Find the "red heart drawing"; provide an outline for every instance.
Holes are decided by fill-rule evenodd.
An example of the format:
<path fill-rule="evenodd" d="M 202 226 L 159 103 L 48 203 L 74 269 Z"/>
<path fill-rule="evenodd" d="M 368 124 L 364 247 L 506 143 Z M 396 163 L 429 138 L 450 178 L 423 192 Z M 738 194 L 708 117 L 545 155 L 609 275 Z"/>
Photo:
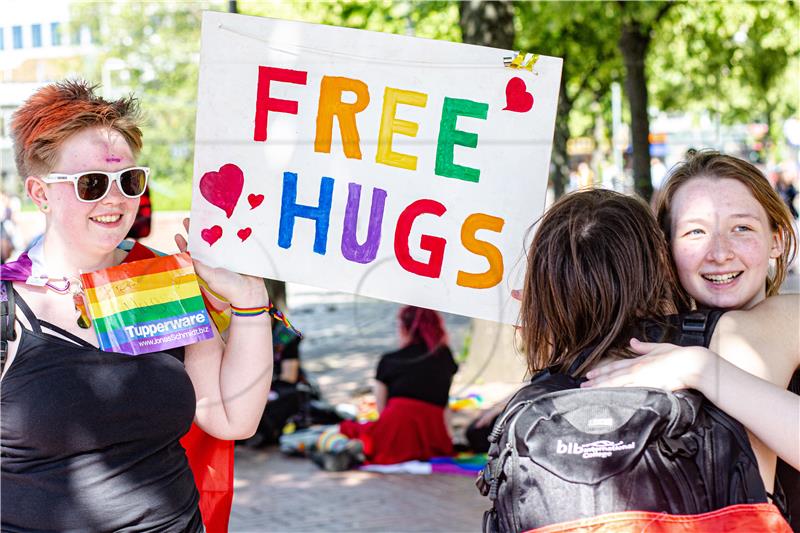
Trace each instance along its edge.
<path fill-rule="evenodd" d="M 257 207 L 262 203 L 264 199 L 264 195 L 262 194 L 249 194 L 248 197 L 248 201 L 251 206 L 251 210 Z"/>
<path fill-rule="evenodd" d="M 211 246 L 218 240 L 222 237 L 223 231 L 221 227 L 217 225 L 213 225 L 210 229 L 203 229 L 201 232 L 201 238 L 205 241 Z"/>
<path fill-rule="evenodd" d="M 251 228 L 248 228 L 250 227 L 239 230 L 237 233 L 237 235 L 241 240 L 243 242 L 250 236 L 252 232 Z"/>
<path fill-rule="evenodd" d="M 507 106 L 502 109 L 517 112 L 526 112 L 532 109 L 534 101 L 533 95 L 526 90 L 525 81 L 518 77 L 514 77 L 508 81 L 505 91 Z"/>
<path fill-rule="evenodd" d="M 206 172 L 201 178 L 199 186 L 201 194 L 209 203 L 223 210 L 226 214 L 227 218 L 231 217 L 235 207 L 242 193 L 244 182 L 244 177 L 242 171 L 238 166 L 229 163 L 224 165 L 217 171 Z"/>

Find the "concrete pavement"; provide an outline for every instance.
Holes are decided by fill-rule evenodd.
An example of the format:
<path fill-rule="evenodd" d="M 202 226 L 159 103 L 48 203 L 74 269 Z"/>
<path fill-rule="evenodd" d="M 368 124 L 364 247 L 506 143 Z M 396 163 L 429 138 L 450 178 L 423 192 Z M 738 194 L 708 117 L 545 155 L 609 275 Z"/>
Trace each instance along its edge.
<path fill-rule="evenodd" d="M 474 486 L 472 478 L 442 475 L 385 475 L 356 471 L 332 473 L 322 471 L 307 459 L 282 457 L 276 450 L 260 451 L 237 448 L 236 465 L 236 487 L 230 525 L 231 532 L 309 532 L 313 531 L 384 532 L 468 532 L 479 531 L 486 499 L 480 496 Z"/>

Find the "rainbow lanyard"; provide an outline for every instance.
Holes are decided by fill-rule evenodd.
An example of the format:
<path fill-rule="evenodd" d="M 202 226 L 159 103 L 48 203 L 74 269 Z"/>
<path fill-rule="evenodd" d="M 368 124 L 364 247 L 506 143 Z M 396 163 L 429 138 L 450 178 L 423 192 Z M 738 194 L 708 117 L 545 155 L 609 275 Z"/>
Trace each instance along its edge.
<path fill-rule="evenodd" d="M 52 278 L 47 274 L 43 256 L 43 239 L 39 239 L 30 249 L 19 258 L 18 263 L 12 270 L 12 264 L 5 264 L 2 277 L 17 281 L 23 281 L 29 285 L 47 288 L 61 294 L 66 294 L 72 289 L 74 307 L 79 313 L 77 320 L 78 325 L 85 330 L 91 327 L 91 320 L 82 293 L 80 280 L 76 278 L 71 280 L 66 277 L 58 278 Z M 256 316 L 260 314 L 267 313 L 295 333 L 298 337 L 302 337 L 301 332 L 294 327 L 282 311 L 269 302 L 267 306 L 251 308 L 231 308 L 231 314 L 238 316 Z M 223 302 L 225 300 L 212 292 L 204 282 L 197 278 L 203 286 Z M 129 251 L 130 247 L 123 246 L 128 243 L 124 240 L 119 247 Z M 208 309 L 213 313 L 224 313 L 224 310 Z M 159 255 L 164 254 L 153 252 Z"/>

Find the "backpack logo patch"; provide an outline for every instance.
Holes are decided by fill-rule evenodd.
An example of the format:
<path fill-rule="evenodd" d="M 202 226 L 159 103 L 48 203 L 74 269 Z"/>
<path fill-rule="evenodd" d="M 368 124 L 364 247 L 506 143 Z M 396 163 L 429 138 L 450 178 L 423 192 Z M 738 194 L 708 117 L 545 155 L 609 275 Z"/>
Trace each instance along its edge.
<path fill-rule="evenodd" d="M 598 458 L 606 458 L 611 456 L 615 452 L 620 451 L 631 450 L 635 448 L 635 442 L 630 442 L 626 444 L 621 441 L 615 443 L 611 441 L 601 440 L 585 444 L 581 444 L 574 442 L 564 442 L 559 438 L 556 447 L 556 453 L 560 455 L 581 455 L 583 459 Z"/>

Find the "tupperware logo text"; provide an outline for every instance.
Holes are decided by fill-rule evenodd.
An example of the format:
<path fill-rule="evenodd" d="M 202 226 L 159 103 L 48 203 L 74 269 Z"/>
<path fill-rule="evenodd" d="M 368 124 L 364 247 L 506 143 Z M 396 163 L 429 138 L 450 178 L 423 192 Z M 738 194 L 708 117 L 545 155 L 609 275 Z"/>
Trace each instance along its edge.
<path fill-rule="evenodd" d="M 133 337 L 148 337 L 173 331 L 191 327 L 197 324 L 203 324 L 206 320 L 206 316 L 203 312 L 178 318 L 167 320 L 161 322 L 135 326 L 125 326 L 124 328 L 128 336 Z"/>

